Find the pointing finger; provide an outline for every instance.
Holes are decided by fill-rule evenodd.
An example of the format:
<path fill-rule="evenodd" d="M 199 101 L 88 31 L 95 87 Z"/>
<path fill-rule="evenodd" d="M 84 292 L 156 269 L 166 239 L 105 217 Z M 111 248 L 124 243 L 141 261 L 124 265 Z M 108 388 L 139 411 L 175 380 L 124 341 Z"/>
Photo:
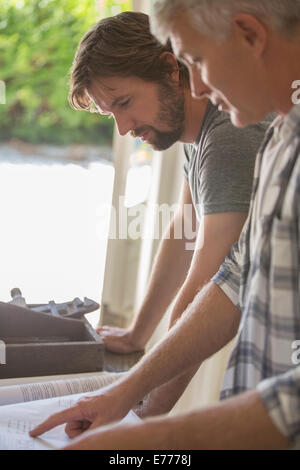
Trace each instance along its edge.
<path fill-rule="evenodd" d="M 76 405 L 61 412 L 56 413 L 52 415 L 33 429 L 29 433 L 31 437 L 36 437 L 46 432 L 59 425 L 66 423 L 70 421 L 80 421 L 81 417 L 80 408 Z"/>

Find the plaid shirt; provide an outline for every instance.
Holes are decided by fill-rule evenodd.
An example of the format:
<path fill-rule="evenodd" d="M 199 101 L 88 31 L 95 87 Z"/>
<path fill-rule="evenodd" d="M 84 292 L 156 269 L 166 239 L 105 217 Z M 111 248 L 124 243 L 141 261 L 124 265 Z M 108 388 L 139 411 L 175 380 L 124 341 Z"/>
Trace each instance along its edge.
<path fill-rule="evenodd" d="M 241 311 L 241 320 L 236 342 L 227 367 L 221 392 L 221 400 L 251 389 L 257 388 L 273 422 L 291 441 L 295 446 L 300 448 L 300 352 L 298 361 L 292 360 L 294 342 L 300 339 L 300 139 L 300 105 L 295 105 L 285 119 L 278 118 L 268 131 L 258 156 L 255 173 L 253 192 L 249 215 L 239 241 L 233 248 L 213 280 Z M 277 165 L 270 181 L 263 181 L 261 170 L 264 159 L 268 158 L 268 149 L 277 138 Z M 267 206 L 263 216 L 258 219 L 255 210 L 256 198 L 263 184 L 263 192 L 267 187 L 268 195 L 263 202 Z M 255 249 L 251 250 L 253 224 L 259 227 L 259 237 L 255 244 Z"/>

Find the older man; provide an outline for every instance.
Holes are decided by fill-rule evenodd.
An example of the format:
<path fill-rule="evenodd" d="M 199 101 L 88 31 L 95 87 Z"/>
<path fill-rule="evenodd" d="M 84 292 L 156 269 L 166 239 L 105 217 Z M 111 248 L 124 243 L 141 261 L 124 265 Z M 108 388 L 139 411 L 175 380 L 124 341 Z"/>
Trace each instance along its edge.
<path fill-rule="evenodd" d="M 233 123 L 238 126 L 244 126 L 259 119 L 268 112 L 275 111 L 280 115 L 270 129 L 258 157 L 250 215 L 239 240 L 218 273 L 186 311 L 183 319 L 171 331 L 167 338 L 148 355 L 122 380 L 97 396 L 51 418 L 33 433 L 36 434 L 66 420 L 78 433 L 89 425 L 91 429 L 120 417 L 151 390 L 177 374 L 188 364 L 200 362 L 230 340 L 238 330 L 237 341 L 228 366 L 221 395 L 221 404 L 178 417 L 161 417 L 128 427 L 112 427 L 92 430 L 73 443 L 76 448 L 257 448 L 300 448 L 300 368 L 293 355 L 293 349 L 300 337 L 299 286 L 299 241 L 300 107 L 295 99 L 294 86 L 300 76 L 300 61 L 294 59 L 300 56 L 300 0 L 188 0 L 184 1 L 162 0 L 157 2 L 153 32 L 161 39 L 170 36 L 175 50 L 189 66 L 193 76 L 193 89 L 196 94 L 196 71 L 198 67 L 209 89 L 208 93 L 213 101 L 229 112 Z"/>

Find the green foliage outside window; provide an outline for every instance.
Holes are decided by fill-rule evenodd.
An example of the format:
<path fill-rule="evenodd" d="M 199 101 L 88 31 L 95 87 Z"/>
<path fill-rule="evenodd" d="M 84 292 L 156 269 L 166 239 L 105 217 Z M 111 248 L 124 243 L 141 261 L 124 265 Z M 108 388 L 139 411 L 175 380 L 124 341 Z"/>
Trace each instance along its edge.
<path fill-rule="evenodd" d="M 114 0 L 0 0 L 0 80 L 4 81 L 6 86 L 6 104 L 0 104 L 0 140 L 4 141 L 13 138 L 18 138 L 29 142 L 65 144 L 74 143 L 89 143 L 106 144 L 111 142 L 113 127 L 113 121 L 101 116 L 82 111 L 74 111 L 67 102 L 68 90 L 69 72 L 78 43 L 85 33 L 101 16 L 115 14 L 122 10 L 130 10 L 131 1 Z"/>

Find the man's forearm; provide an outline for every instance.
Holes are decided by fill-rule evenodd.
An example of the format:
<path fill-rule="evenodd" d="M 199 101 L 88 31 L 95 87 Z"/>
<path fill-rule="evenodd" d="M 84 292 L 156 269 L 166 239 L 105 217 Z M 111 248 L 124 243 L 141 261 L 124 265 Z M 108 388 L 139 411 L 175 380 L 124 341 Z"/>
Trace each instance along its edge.
<path fill-rule="evenodd" d="M 254 390 L 233 398 L 214 406 L 204 408 L 188 414 L 170 417 L 163 416 L 146 420 L 140 423 L 132 425 L 117 425 L 104 427 L 83 435 L 79 440 L 74 440 L 68 448 L 73 449 L 108 449 L 125 450 L 134 449 L 177 450 L 184 449 L 191 450 L 195 449 L 212 450 L 261 450 L 286 449 L 290 447 L 291 443 L 273 424 L 260 398 L 258 392 Z"/>
<path fill-rule="evenodd" d="M 169 430 L 166 434 L 168 442 L 164 442 L 168 449 L 223 449 L 227 450 L 260 449 L 286 449 L 291 445 L 287 438 L 280 433 L 271 420 L 263 404 L 257 391 L 254 390 L 225 401 L 217 405 L 201 409 L 198 411 L 181 416 L 172 418 L 167 418 L 165 425 Z M 161 421 L 163 424 L 164 417 Z"/>
<path fill-rule="evenodd" d="M 190 266 L 194 251 L 186 250 L 186 238 L 178 239 L 174 238 L 174 224 L 179 222 L 174 221 L 171 225 L 170 230 L 170 237 L 165 237 L 162 241 L 155 259 L 144 300 L 142 304 L 131 328 L 132 335 L 137 338 L 144 344 L 148 341 L 156 327 L 184 282 Z"/>
<path fill-rule="evenodd" d="M 177 402 L 200 366 L 200 363 L 196 366 L 190 368 L 180 375 L 152 391 L 144 401 L 141 407 L 136 410 L 137 414 L 142 418 L 168 413 Z M 203 269 L 197 276 L 189 274 L 184 284 L 181 289 L 180 293 L 177 297 L 172 309 L 170 319 L 170 324 L 169 328 L 172 328 L 179 319 L 182 314 L 193 300 L 198 292 L 204 286 Z"/>
<path fill-rule="evenodd" d="M 235 336 L 240 320 L 240 312 L 232 303 L 219 287 L 211 281 L 195 298 L 182 317 L 170 331 L 165 339 L 158 344 L 131 369 L 121 382 L 124 390 L 133 405 L 144 398 L 150 391 L 172 379 L 188 369 L 199 364 L 204 360 L 219 350 Z"/>
<path fill-rule="evenodd" d="M 136 413 L 142 418 L 168 413 L 173 407 L 181 396 L 200 366 L 200 364 L 195 365 L 197 366 L 186 368 L 183 373 L 177 376 L 170 381 L 154 389 L 147 397 L 140 406 L 136 409 Z M 196 279 L 194 276 L 189 275 L 186 280 L 173 306 L 170 319 L 170 328 L 172 328 L 195 297 L 204 284 L 200 274 Z"/>
<path fill-rule="evenodd" d="M 221 216 L 205 216 L 202 229 L 200 227 L 198 236 L 197 245 L 188 275 L 172 307 L 170 319 L 170 328 L 172 328 L 203 286 L 208 282 L 218 269 L 220 264 L 228 251 L 230 243 L 237 237 L 245 216 L 242 214 L 229 214 Z M 161 387 L 157 388 L 151 393 L 142 409 L 138 413 L 143 417 L 166 413 L 170 411 L 182 394 L 200 365 L 199 363 L 196 367 L 186 368 L 182 374 Z M 228 239 L 224 238 L 220 239 L 221 230 L 224 226 Z M 208 233 L 204 237 L 204 229 Z M 227 226 L 231 226 L 230 231 Z"/>
<path fill-rule="evenodd" d="M 197 366 L 191 368 L 175 378 L 152 391 L 143 402 L 140 403 L 134 410 L 138 416 L 142 419 L 154 416 L 165 414 L 171 411 L 183 393 L 197 371 L 199 367 Z"/>

